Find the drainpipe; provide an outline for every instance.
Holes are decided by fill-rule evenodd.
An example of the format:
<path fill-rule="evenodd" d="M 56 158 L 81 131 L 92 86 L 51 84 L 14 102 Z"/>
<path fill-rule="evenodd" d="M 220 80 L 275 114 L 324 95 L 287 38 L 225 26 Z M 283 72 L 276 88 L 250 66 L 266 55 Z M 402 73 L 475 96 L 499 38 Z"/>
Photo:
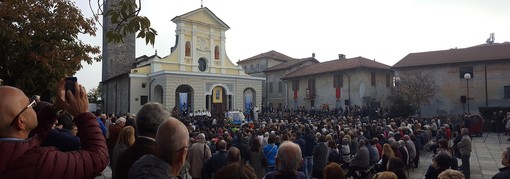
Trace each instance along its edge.
<path fill-rule="evenodd" d="M 267 74 L 264 73 L 265 79 L 265 94 L 266 92 L 265 99 L 266 97 L 265 104 L 266 102 L 265 106 L 267 110 L 269 106 L 268 107 L 268 103 L 269 105 L 268 100 L 269 93 L 268 88 L 268 81 Z M 268 60 L 266 57 L 265 61 L 266 59 L 266 70 L 269 67 Z"/>
<path fill-rule="evenodd" d="M 350 75 L 346 73 L 344 74 L 347 75 L 348 79 L 348 94 L 349 106 L 351 106 L 352 101 L 351 100 L 351 96 L 350 89 L 351 91 L 350 79 Z"/>
<path fill-rule="evenodd" d="M 288 94 L 287 85 L 288 87 L 287 82 L 289 81 L 285 80 L 285 89 L 284 87 L 285 91 L 285 107 L 288 108 Z"/>
<path fill-rule="evenodd" d="M 151 97 L 152 85 L 150 85 L 154 82 L 155 78 L 154 79 L 153 78 L 149 84 L 149 102 L 150 102 L 153 100 L 151 99 L 152 95 Z"/>
<path fill-rule="evenodd" d="M 484 66 L 485 80 L 485 97 L 486 107 L 488 107 L 488 90 L 487 85 L 488 87 L 487 82 L 487 65 L 485 62 Z"/>

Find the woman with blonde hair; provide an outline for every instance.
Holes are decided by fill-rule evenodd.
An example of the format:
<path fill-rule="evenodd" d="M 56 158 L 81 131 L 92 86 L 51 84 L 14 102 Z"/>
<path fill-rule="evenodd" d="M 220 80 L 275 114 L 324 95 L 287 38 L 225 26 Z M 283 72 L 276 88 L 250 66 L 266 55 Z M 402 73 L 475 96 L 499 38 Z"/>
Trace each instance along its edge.
<path fill-rule="evenodd" d="M 457 170 L 448 169 L 444 171 L 439 174 L 438 177 L 440 179 L 465 179 L 464 175 L 459 171 Z"/>
<path fill-rule="evenodd" d="M 392 148 L 391 147 L 388 143 L 387 143 L 383 145 L 382 160 L 382 165 L 380 165 L 384 167 L 381 167 L 380 171 L 387 171 L 386 168 L 385 168 L 388 162 L 388 161 L 391 157 L 395 157 L 395 155 Z"/>
<path fill-rule="evenodd" d="M 119 134 L 116 144 L 113 151 L 112 159 L 112 163 L 111 168 L 114 169 L 115 169 L 117 159 L 119 154 L 134 143 L 135 139 L 135 131 L 133 127 L 131 126 L 125 126 L 127 127 L 123 127 Z"/>
<path fill-rule="evenodd" d="M 385 172 L 380 172 L 376 173 L 373 177 L 373 179 L 398 179 L 397 175 L 395 173 L 387 171 L 383 171 Z"/>

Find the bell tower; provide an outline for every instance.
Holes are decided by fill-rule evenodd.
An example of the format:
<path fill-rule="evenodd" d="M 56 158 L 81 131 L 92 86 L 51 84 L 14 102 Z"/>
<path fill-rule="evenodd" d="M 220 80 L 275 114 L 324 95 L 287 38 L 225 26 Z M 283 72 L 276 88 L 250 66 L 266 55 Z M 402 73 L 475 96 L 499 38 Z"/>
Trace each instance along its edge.
<path fill-rule="evenodd" d="M 135 61 L 135 50 L 136 46 L 135 41 L 135 33 L 126 34 L 123 39 L 123 42 L 119 43 L 108 42 L 106 35 L 109 29 L 115 29 L 118 25 L 111 23 L 110 17 L 105 16 L 103 19 L 103 28 L 102 61 L 102 81 L 104 82 L 112 78 L 121 74 L 128 73 L 134 67 L 133 64 Z M 104 0 L 104 13 L 108 12 L 108 11 L 112 5 L 118 4 L 120 0 Z"/>
<path fill-rule="evenodd" d="M 115 29 L 118 24 L 111 22 L 110 17 L 103 17 L 103 25 L 102 64 L 102 80 L 101 84 L 103 105 L 101 109 L 104 113 L 111 114 L 121 114 L 129 112 L 129 100 L 129 73 L 132 68 L 134 68 L 135 56 L 135 50 L 136 46 L 135 41 L 135 33 L 126 34 L 123 38 L 123 41 L 119 43 L 109 43 L 106 37 L 108 30 Z M 120 0 L 104 0 L 103 11 L 105 14 L 112 6 L 119 4 Z M 135 0 L 130 0 L 133 4 Z"/>

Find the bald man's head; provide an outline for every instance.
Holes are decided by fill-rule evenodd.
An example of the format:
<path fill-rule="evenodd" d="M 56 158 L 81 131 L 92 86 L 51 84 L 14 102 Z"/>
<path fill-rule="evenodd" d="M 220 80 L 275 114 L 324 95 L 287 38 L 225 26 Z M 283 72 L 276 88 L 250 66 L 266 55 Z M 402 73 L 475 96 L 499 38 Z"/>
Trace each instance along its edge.
<path fill-rule="evenodd" d="M 277 156 L 278 166 L 278 170 L 283 171 L 296 171 L 300 166 L 302 162 L 302 154 L 299 145 L 289 141 L 284 141 L 280 146 Z"/>
<path fill-rule="evenodd" d="M 29 99 L 24 93 L 24 92 L 17 88 L 9 86 L 0 86 L 0 110 L 2 111 L 0 114 L 0 137 L 27 138 L 29 132 L 37 126 L 37 117 L 35 111 L 30 107 L 26 108 L 30 103 Z"/>
<path fill-rule="evenodd" d="M 187 148 L 189 145 L 189 133 L 186 127 L 183 123 L 176 119 L 170 116 L 170 119 L 165 121 L 159 126 L 156 137 L 156 148 L 158 156 L 170 164 L 170 165 L 181 162 L 179 159 L 179 155 L 182 151 L 187 152 Z"/>

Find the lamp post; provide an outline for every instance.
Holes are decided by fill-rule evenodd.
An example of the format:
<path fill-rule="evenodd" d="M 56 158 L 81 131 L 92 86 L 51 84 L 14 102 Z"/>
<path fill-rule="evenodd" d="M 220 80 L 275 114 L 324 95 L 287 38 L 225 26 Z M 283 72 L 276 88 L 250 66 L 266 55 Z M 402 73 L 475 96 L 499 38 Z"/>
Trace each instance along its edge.
<path fill-rule="evenodd" d="M 468 73 L 465 73 L 464 75 L 464 79 L 466 79 L 466 83 L 467 87 L 466 90 L 467 88 L 467 94 L 466 98 L 468 110 L 468 114 L 470 114 L 470 110 L 469 99 L 469 80 L 471 77 L 472 76 Z"/>

